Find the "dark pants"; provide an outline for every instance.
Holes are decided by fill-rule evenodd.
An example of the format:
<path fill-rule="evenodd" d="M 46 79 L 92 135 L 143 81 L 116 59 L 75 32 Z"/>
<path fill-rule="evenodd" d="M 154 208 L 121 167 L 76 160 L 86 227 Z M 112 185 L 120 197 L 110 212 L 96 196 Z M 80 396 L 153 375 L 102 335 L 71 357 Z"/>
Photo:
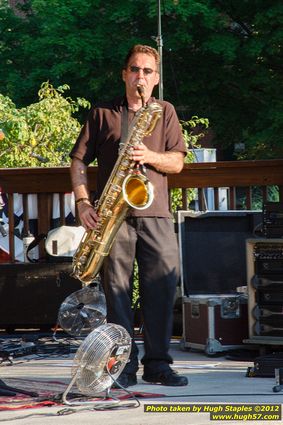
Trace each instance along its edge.
<path fill-rule="evenodd" d="M 172 220 L 167 218 L 148 217 L 144 218 L 131 217 L 126 219 L 119 230 L 109 255 L 104 262 L 101 276 L 107 302 L 107 322 L 122 325 L 133 338 L 133 327 L 132 292 L 134 259 L 137 258 L 139 273 L 139 281 L 140 301 L 143 318 L 144 344 L 145 353 L 141 361 L 147 374 L 167 370 L 172 359 L 168 353 L 172 331 L 173 313 L 173 308 L 176 286 L 179 279 L 179 262 L 177 241 Z M 133 340 L 132 350 L 129 362 L 123 370 L 128 373 L 135 373 L 138 369 L 138 350 Z"/>

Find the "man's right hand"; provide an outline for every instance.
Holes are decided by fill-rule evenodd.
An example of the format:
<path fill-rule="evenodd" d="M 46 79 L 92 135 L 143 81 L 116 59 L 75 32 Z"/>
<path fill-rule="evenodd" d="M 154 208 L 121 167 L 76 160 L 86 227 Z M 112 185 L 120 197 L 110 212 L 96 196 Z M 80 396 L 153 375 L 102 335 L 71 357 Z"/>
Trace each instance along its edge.
<path fill-rule="evenodd" d="M 77 205 L 80 220 L 83 227 L 87 230 L 91 230 L 95 228 L 98 220 L 98 216 L 93 206 L 88 203 L 87 203 L 82 202 Z"/>

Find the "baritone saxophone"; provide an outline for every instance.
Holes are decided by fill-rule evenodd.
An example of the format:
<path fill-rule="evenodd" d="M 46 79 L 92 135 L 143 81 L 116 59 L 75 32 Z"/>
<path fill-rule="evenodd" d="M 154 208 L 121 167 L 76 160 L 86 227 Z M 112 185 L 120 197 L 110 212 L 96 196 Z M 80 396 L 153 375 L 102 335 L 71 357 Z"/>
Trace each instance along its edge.
<path fill-rule="evenodd" d="M 140 86 L 138 89 L 143 101 L 143 105 L 130 126 L 126 140 L 120 147 L 119 155 L 101 196 L 95 207 L 98 216 L 98 220 L 95 228 L 85 232 L 73 258 L 73 270 L 72 275 L 81 281 L 84 286 L 93 282 L 98 274 L 103 262 L 104 258 L 108 255 L 118 230 L 125 218 L 129 208 L 142 209 L 148 208 L 151 204 L 154 197 L 152 184 L 148 180 L 141 167 L 138 166 L 136 162 L 131 159 L 131 152 L 133 148 L 142 142 L 144 137 L 149 136 L 155 128 L 156 124 L 162 113 L 162 108 L 160 104 L 154 102 L 144 106 L 143 90 Z"/>

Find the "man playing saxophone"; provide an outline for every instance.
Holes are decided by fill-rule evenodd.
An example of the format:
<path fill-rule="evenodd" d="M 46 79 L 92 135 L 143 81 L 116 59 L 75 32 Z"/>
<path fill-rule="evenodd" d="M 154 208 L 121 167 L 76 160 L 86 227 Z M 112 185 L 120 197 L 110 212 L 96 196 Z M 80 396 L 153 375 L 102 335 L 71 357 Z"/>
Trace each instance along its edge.
<path fill-rule="evenodd" d="M 132 288 L 134 263 L 136 258 L 138 265 L 140 302 L 143 319 L 144 354 L 141 360 L 143 367 L 142 379 L 147 382 L 171 386 L 182 386 L 188 383 L 187 377 L 176 374 L 170 367 L 173 361 L 169 353 L 173 319 L 173 305 L 176 287 L 179 277 L 178 247 L 171 214 L 169 210 L 167 173 L 179 173 L 183 167 L 186 150 L 179 122 L 173 105 L 165 101 L 157 100 L 152 97 L 152 91 L 159 82 L 159 54 L 154 48 L 144 45 L 134 45 L 126 56 L 122 72 L 122 78 L 125 84 L 125 95 L 110 102 L 101 102 L 93 107 L 70 154 L 72 159 L 71 168 L 71 178 L 80 220 L 86 230 L 95 229 L 99 219 L 90 199 L 87 177 L 87 167 L 96 158 L 98 164 L 97 195 L 99 199 L 115 165 L 121 149 L 121 141 L 125 140 L 133 121 L 141 109 L 154 102 L 160 103 L 163 112 L 150 135 L 146 135 L 141 142 L 131 149 L 130 156 L 140 169 L 146 168 L 146 175 L 154 188 L 154 197 L 152 203 L 146 208 L 130 208 L 125 219 L 119 228 L 109 254 L 104 259 L 100 275 L 107 302 L 107 321 L 121 325 L 133 336 Z M 124 388 L 137 384 L 138 358 L 138 349 L 133 339 L 130 360 L 117 380 Z"/>

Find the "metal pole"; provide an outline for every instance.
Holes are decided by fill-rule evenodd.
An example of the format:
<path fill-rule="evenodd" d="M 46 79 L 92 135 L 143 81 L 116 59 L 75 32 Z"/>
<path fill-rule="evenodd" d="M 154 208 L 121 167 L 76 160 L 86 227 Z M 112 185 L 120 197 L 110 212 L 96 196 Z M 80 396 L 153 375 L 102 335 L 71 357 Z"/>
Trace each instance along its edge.
<path fill-rule="evenodd" d="M 158 0 L 158 35 L 156 39 L 157 41 L 158 50 L 160 58 L 160 65 L 159 74 L 160 72 L 159 79 L 159 99 L 162 100 L 163 100 L 163 57 L 162 53 L 163 45 L 162 37 L 161 22 L 161 9 L 160 0 Z"/>

